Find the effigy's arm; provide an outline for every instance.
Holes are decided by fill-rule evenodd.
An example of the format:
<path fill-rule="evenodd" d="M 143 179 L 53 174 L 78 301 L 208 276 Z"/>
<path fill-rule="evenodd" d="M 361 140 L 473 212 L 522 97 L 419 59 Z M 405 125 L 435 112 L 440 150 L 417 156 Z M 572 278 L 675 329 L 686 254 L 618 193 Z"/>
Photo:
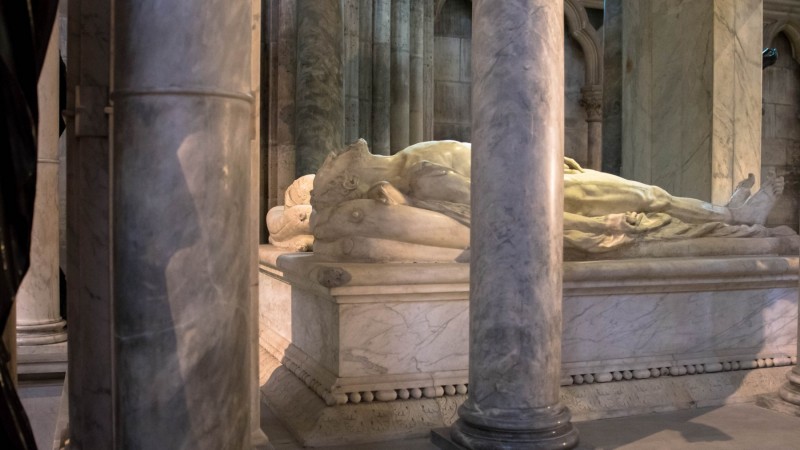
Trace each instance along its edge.
<path fill-rule="evenodd" d="M 384 203 L 378 200 L 368 199 L 358 199 L 344 202 L 325 211 L 316 211 L 312 229 L 315 239 L 322 241 L 333 241 L 346 237 L 355 238 L 376 238 L 407 243 L 448 248 L 465 248 L 469 246 L 469 227 L 441 213 L 408 205 Z"/>

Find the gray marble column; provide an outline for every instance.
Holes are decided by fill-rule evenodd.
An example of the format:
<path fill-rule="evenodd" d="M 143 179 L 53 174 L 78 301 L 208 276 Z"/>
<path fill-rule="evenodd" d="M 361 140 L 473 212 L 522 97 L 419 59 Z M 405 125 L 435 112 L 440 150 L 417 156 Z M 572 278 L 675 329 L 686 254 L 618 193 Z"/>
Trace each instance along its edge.
<path fill-rule="evenodd" d="M 391 40 L 392 0 L 374 0 L 373 30 L 373 71 L 372 94 L 373 101 L 372 108 L 372 130 L 373 140 L 370 144 L 370 149 L 373 154 L 389 155 L 391 146 L 391 67 L 392 63 Z"/>
<path fill-rule="evenodd" d="M 564 14 L 562 0 L 474 0 L 473 5 L 473 37 L 472 58 L 472 192 L 469 397 L 459 409 L 459 418 L 452 430 L 452 440 L 470 449 L 559 449 L 577 446 L 578 434 L 571 424 L 569 411 L 559 400 L 562 319 L 561 314 L 562 282 L 564 99 Z"/>
<path fill-rule="evenodd" d="M 59 22 L 55 21 L 37 88 L 40 119 L 38 133 L 36 196 L 34 207 L 34 219 L 31 235 L 30 268 L 23 279 L 16 297 L 17 327 L 17 345 L 30 346 L 60 343 L 67 340 L 66 323 L 60 316 L 59 257 L 58 153 L 59 129 L 59 54 L 58 50 Z M 29 353 L 36 352 L 32 348 Z"/>
<path fill-rule="evenodd" d="M 622 147 L 622 91 L 623 18 L 623 0 L 604 0 L 603 30 L 603 93 L 602 148 L 603 158 L 602 171 L 619 175 L 621 169 Z"/>
<path fill-rule="evenodd" d="M 414 144 L 423 141 L 424 121 L 423 111 L 424 107 L 424 89 L 423 85 L 424 73 L 424 40 L 425 36 L 424 5 L 425 0 L 411 0 L 410 7 L 410 21 L 409 86 L 409 144 Z"/>
<path fill-rule="evenodd" d="M 361 73 L 360 72 L 360 54 L 361 50 L 360 41 L 360 0 L 342 0 L 343 8 L 342 12 L 343 36 L 343 62 L 344 100 L 344 125 L 343 142 L 350 143 L 362 137 L 359 130 L 360 116 L 359 94 Z"/>
<path fill-rule="evenodd" d="M 409 146 L 410 84 L 410 26 L 410 0 L 392 0 L 391 19 L 391 90 L 390 141 L 391 153 L 395 153 Z"/>
<path fill-rule="evenodd" d="M 328 154 L 342 147 L 343 143 L 344 116 L 343 69 L 343 34 L 341 0 L 297 0 L 297 72 L 295 122 L 296 126 L 296 177 L 315 173 Z"/>
<path fill-rule="evenodd" d="M 251 19 L 250 0 L 210 0 L 202 2 L 172 2 L 164 0 L 122 0 L 115 2 L 113 110 L 113 285 L 115 449 L 196 449 L 247 448 L 251 445 L 250 298 L 251 212 L 250 177 L 252 126 L 250 65 Z"/>
<path fill-rule="evenodd" d="M 424 46 L 423 57 L 424 61 L 423 82 L 423 141 L 433 140 L 434 106 L 434 33 L 435 6 L 434 1 L 424 1 Z"/>

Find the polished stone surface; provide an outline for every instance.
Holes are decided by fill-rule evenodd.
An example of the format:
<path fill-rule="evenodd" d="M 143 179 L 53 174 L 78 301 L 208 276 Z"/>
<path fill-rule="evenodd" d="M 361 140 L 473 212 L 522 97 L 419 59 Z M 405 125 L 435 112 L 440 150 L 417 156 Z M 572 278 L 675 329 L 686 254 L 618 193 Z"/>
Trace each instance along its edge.
<path fill-rule="evenodd" d="M 248 322 L 250 308 L 251 174 L 251 6 L 249 0 L 177 4 L 157 0 L 115 3 L 114 157 L 114 225 L 113 232 L 116 446 L 123 448 L 243 448 L 250 444 L 251 379 Z M 208 41 L 194 39 L 199 34 L 219 37 Z"/>
<path fill-rule="evenodd" d="M 473 184 L 470 265 L 469 394 L 450 433 L 454 441 L 469 448 L 573 448 L 579 436 L 570 423 L 570 411 L 559 402 L 561 315 L 561 267 L 563 256 L 562 178 L 564 146 L 564 12 L 561 0 L 515 0 L 496 4 L 486 1 L 473 2 L 473 33 L 477 38 L 472 47 L 472 140 L 475 147 L 471 180 Z"/>

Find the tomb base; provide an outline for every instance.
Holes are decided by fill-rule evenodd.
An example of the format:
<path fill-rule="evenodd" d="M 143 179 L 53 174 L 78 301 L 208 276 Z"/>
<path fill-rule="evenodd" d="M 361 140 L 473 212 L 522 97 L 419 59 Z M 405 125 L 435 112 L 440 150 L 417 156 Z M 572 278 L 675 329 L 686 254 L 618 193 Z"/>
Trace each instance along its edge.
<path fill-rule="evenodd" d="M 338 445 L 428 435 L 431 429 L 450 426 L 457 418 L 456 410 L 468 393 L 468 316 L 469 266 L 457 263 L 348 263 L 325 261 L 311 254 L 291 254 L 263 245 L 260 270 L 261 397 L 304 446 Z M 564 262 L 564 286 L 561 396 L 576 421 L 756 400 L 757 396 L 778 391 L 790 366 L 796 363 L 798 260 L 797 256 L 753 255 L 741 257 L 669 258 L 574 262 Z"/>

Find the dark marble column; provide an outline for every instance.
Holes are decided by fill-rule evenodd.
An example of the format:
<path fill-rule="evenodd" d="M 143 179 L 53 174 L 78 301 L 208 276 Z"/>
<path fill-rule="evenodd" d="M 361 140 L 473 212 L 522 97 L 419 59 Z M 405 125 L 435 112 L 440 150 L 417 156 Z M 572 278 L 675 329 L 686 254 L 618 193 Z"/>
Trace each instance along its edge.
<path fill-rule="evenodd" d="M 603 53 L 604 62 L 603 67 L 602 156 L 602 171 L 619 175 L 621 169 L 622 147 L 622 63 L 623 13 L 623 0 L 604 0 Z"/>
<path fill-rule="evenodd" d="M 252 128 L 250 84 L 251 0 L 210 0 L 202 2 L 173 2 L 162 0 L 120 0 L 115 3 L 113 110 L 113 286 L 115 447 L 121 449 L 224 448 L 241 449 L 250 447 L 251 385 L 249 319 L 251 313 L 249 277 L 250 249 L 250 144 Z"/>
<path fill-rule="evenodd" d="M 562 449 L 577 446 L 578 434 L 570 423 L 570 411 L 559 401 L 561 338 L 564 105 L 564 14 L 562 0 L 474 0 L 473 9 L 472 86 L 472 212 L 471 241 L 469 398 L 459 409 L 459 418 L 452 430 L 452 441 L 469 449 Z"/>
<path fill-rule="evenodd" d="M 67 123 L 66 181 L 67 251 L 66 266 L 69 327 L 68 364 L 69 447 L 82 450 L 104 450 L 114 448 L 112 341 L 112 307 L 111 220 L 112 214 L 109 128 L 104 109 L 109 105 L 111 6 L 107 0 L 69 0 L 68 11 L 67 109 L 70 113 L 65 115 Z"/>
<path fill-rule="evenodd" d="M 391 89 L 390 147 L 393 154 L 409 146 L 410 85 L 410 0 L 392 0 L 391 5 L 391 73 L 390 77 Z"/>
<path fill-rule="evenodd" d="M 424 89 L 423 85 L 424 73 L 424 49 L 425 27 L 424 15 L 425 9 L 423 4 L 426 0 L 411 0 L 409 26 L 410 30 L 409 77 L 409 144 L 414 144 L 423 141 L 424 123 Z"/>
<path fill-rule="evenodd" d="M 295 122 L 296 126 L 296 177 L 315 173 L 329 152 L 339 149 L 343 146 L 344 114 L 343 58 L 343 38 L 342 13 L 340 0 L 297 0 L 297 70 Z"/>
<path fill-rule="evenodd" d="M 392 63 L 391 40 L 391 29 L 392 5 L 391 0 L 374 0 L 373 39 L 372 49 L 373 53 L 372 112 L 372 130 L 373 142 L 370 142 L 370 149 L 373 154 L 389 155 L 391 144 L 391 67 Z"/>

